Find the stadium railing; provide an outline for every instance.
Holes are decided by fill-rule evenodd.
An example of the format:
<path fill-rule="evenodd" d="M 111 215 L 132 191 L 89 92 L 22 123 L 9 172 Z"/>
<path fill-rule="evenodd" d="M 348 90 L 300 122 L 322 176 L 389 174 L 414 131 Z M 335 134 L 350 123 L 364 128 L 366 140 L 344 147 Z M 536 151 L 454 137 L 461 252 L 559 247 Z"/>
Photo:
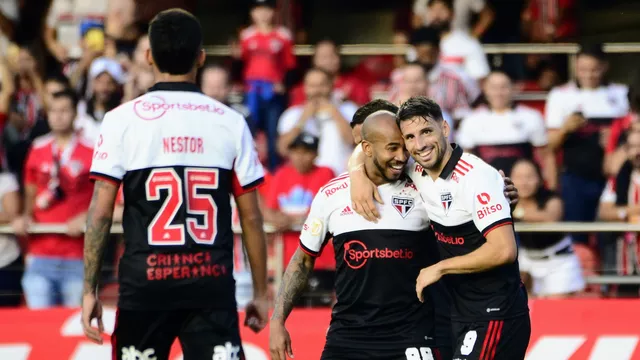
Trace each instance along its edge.
<path fill-rule="evenodd" d="M 583 222 L 555 222 L 551 223 L 515 223 L 515 230 L 518 232 L 562 232 L 571 233 L 630 232 L 640 232 L 640 224 L 601 222 L 581 223 Z M 283 247 L 282 239 L 272 226 L 266 224 L 264 229 L 266 233 L 276 235 L 273 240 L 274 252 L 278 258 L 274 262 L 274 286 L 277 288 L 280 282 L 284 270 Z M 592 284 L 640 284 L 640 276 L 626 275 L 627 276 L 613 275 L 593 275 L 586 278 L 587 283 Z M 33 234 L 58 233 L 66 233 L 67 228 L 65 224 L 48 224 L 40 223 L 30 227 L 29 232 Z M 123 228 L 121 224 L 114 224 L 111 229 L 111 234 L 123 234 Z M 9 226 L 0 226 L 0 234 L 13 234 L 13 229 Z M 235 234 L 241 234 L 241 229 L 233 228 Z M 292 229 L 292 231 L 299 231 L 299 229 Z"/>

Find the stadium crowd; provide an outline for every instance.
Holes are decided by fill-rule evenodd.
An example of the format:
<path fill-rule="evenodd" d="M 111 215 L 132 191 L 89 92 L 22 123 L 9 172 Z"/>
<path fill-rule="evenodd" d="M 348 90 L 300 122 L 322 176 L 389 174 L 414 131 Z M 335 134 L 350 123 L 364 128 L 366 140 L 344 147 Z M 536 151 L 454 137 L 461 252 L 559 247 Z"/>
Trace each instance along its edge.
<path fill-rule="evenodd" d="M 441 105 L 446 120 L 452 125 L 451 139 L 512 178 L 522 197 L 512 216 L 521 222 L 595 221 L 640 222 L 640 130 L 637 113 L 640 109 L 640 78 L 625 86 L 607 81 L 607 58 L 599 45 L 583 45 L 571 72 L 565 68 L 566 60 L 553 56 L 485 55 L 481 43 L 542 42 L 571 41 L 579 37 L 574 1 L 448 0 L 416 0 L 409 17 L 399 13 L 393 42 L 412 45 L 406 56 L 368 56 L 348 73 L 343 66 L 339 45 L 327 38 L 316 42 L 311 59 L 294 56 L 294 44 L 307 39 L 303 28 L 294 33 L 275 22 L 275 2 L 256 0 L 249 11 L 251 23 L 239 33 L 230 58 L 204 66 L 199 77 L 202 92 L 243 114 L 252 129 L 263 165 L 270 171 L 266 183 L 259 189 L 265 221 L 282 234 L 285 265 L 298 246 L 298 233 L 315 195 L 328 181 L 346 171 L 347 160 L 360 138 L 357 108 L 378 97 L 398 105 L 412 96 L 427 95 Z M 0 59 L 0 126 L 2 137 L 2 172 L 0 176 L 0 223 L 13 226 L 16 236 L 5 234 L 0 236 L 0 304 L 6 306 L 25 304 L 31 308 L 80 305 L 82 286 L 82 233 L 92 190 L 88 175 L 93 156 L 106 156 L 92 149 L 102 141 L 96 135 L 105 113 L 144 93 L 155 81 L 145 55 L 149 47 L 145 25 L 160 10 L 177 6 L 193 10 L 194 1 L 157 2 L 155 7 L 130 0 L 92 1 L 54 0 L 50 2 L 15 1 L 0 1 L 0 28 L 4 41 Z M 596 235 L 548 233 L 520 233 L 520 268 L 531 295 L 545 297 L 638 295 L 638 288 L 586 288 L 583 275 L 597 273 L 633 274 L 640 270 L 640 249 L 635 233 Z M 334 253 L 329 244 L 316 262 L 316 271 L 300 304 L 327 306 L 332 304 Z M 236 271 L 240 306 L 250 298 L 250 280 L 238 241 Z M 39 223 L 67 224 L 66 234 L 29 234 L 30 227 Z M 62 41 L 70 11 L 78 19 L 70 33 L 79 36 L 75 44 Z M 548 91 L 546 100 L 518 101 L 519 93 Z M 114 219 L 121 219 L 124 199 L 120 196 Z M 114 245 L 111 256 L 115 265 L 120 249 Z M 104 280 L 114 279 L 113 267 Z"/>

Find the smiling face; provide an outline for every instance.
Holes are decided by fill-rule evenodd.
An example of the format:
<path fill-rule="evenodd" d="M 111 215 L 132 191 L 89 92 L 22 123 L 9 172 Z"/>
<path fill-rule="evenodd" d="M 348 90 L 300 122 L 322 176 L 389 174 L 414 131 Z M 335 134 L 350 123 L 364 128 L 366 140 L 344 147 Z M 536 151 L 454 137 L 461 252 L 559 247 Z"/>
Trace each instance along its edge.
<path fill-rule="evenodd" d="M 363 132 L 363 150 L 367 156 L 365 162 L 368 174 L 373 175 L 372 180 L 378 180 L 377 184 L 393 182 L 399 179 L 403 171 L 407 161 L 407 153 L 404 147 L 402 136 L 395 122 L 395 117 L 391 115 L 383 114 L 366 119 Z"/>
<path fill-rule="evenodd" d="M 448 144 L 447 139 L 449 132 L 449 126 L 445 121 L 432 119 L 427 117 L 416 116 L 400 122 L 400 128 L 405 144 L 407 150 L 417 163 L 427 170 L 434 170 L 442 167 Z"/>

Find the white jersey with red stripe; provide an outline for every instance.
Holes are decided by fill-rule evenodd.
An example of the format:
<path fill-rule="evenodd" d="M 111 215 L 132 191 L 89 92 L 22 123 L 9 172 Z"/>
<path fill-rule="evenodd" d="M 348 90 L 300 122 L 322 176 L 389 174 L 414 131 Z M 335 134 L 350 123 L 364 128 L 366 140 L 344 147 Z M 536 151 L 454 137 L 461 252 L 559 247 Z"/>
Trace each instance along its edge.
<path fill-rule="evenodd" d="M 426 206 L 439 247 L 441 258 L 445 259 L 468 254 L 476 250 L 486 243 L 486 236 L 497 227 L 512 226 L 509 204 L 504 194 L 504 182 L 498 171 L 474 155 L 463 152 L 459 146 L 453 144 L 453 152 L 439 177 L 434 181 L 420 165 L 412 161 L 406 171 L 420 192 Z M 521 284 L 517 260 L 512 263 L 498 267 L 485 272 L 460 275 L 448 275 L 443 278 L 453 292 L 452 320 L 461 321 L 480 321 L 503 318 L 524 314 L 528 311 L 526 294 Z"/>

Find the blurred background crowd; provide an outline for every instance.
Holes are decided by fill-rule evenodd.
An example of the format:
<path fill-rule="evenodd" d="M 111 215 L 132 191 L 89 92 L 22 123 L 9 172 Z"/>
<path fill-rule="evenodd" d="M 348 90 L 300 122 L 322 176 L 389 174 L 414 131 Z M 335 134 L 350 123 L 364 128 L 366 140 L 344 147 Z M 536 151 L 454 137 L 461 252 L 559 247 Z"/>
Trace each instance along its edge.
<path fill-rule="evenodd" d="M 522 196 L 513 218 L 526 223 L 571 221 L 640 222 L 640 81 L 631 65 L 614 69 L 597 36 L 587 36 L 586 31 L 601 33 L 600 29 L 583 25 L 603 5 L 596 1 L 560 0 L 434 0 L 378 1 L 317 1 L 269 0 L 212 2 L 191 0 L 0 0 L 0 131 L 1 135 L 0 224 L 10 225 L 15 234 L 0 234 L 0 305 L 41 308 L 59 305 L 79 306 L 82 286 L 82 231 L 92 189 L 88 174 L 101 120 L 106 112 L 146 92 L 155 80 L 146 58 L 148 22 L 160 11 L 174 7 L 185 8 L 200 17 L 209 43 L 227 45 L 228 54 L 212 56 L 198 76 L 202 92 L 243 113 L 252 129 L 261 160 L 270 174 L 260 192 L 265 220 L 274 230 L 281 246 L 272 248 L 270 269 L 281 272 L 298 245 L 297 229 L 303 223 L 314 195 L 328 181 L 346 170 L 346 163 L 358 139 L 355 110 L 373 99 L 385 99 L 398 105 L 411 96 L 426 95 L 437 101 L 455 130 L 450 139 L 512 177 Z M 595 296 L 638 296 L 638 285 L 585 285 L 585 277 L 594 274 L 636 275 L 640 269 L 640 249 L 635 233 L 535 233 L 519 233 L 521 267 L 524 281 L 533 297 Z M 316 271 L 300 304 L 304 306 L 331 306 L 334 253 L 329 245 L 316 263 Z M 581 43 L 578 53 L 567 58 L 566 54 L 485 54 L 484 44 L 568 43 Z M 397 55 L 343 56 L 341 43 L 383 43 L 408 49 Z M 250 297 L 250 275 L 238 240 L 236 268 L 240 306 Z M 121 245 L 115 238 L 109 251 L 112 265 L 105 269 L 105 296 L 114 299 L 117 293 L 114 282 Z M 33 233 L 34 224 L 65 224 L 63 234 Z M 309 55 L 296 55 L 295 45 L 312 44 Z M 123 199 L 119 198 L 114 220 L 121 220 Z"/>

